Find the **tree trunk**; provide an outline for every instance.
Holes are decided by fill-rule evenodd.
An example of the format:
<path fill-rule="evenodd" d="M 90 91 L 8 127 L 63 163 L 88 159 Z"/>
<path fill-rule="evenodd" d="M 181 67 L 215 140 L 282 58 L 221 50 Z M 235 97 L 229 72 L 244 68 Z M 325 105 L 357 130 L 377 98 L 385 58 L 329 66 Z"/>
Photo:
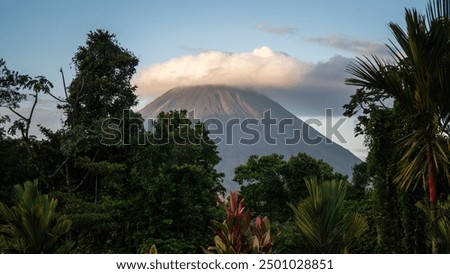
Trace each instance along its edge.
<path fill-rule="evenodd" d="M 431 229 L 431 233 L 432 253 L 434 254 L 438 253 L 438 249 L 436 228 L 436 206 L 437 200 L 436 177 L 436 168 L 435 163 L 432 156 L 432 149 L 431 142 L 427 142 L 427 154 L 428 176 L 428 186 L 429 194 L 430 208 L 431 210 L 430 215 Z"/>

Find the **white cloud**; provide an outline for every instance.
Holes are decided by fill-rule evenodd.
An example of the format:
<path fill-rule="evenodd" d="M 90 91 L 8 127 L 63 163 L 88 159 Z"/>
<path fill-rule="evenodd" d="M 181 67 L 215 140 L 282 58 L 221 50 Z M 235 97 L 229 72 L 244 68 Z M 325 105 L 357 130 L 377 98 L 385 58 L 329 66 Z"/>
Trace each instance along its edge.
<path fill-rule="evenodd" d="M 329 90 L 333 90 L 345 88 L 344 80 L 350 76 L 346 71 L 347 66 L 352 62 L 352 58 L 348 58 L 338 55 L 336 55 L 324 62 L 319 62 L 314 65 L 314 69 L 305 76 L 301 86 L 315 89 L 319 88 Z"/>
<path fill-rule="evenodd" d="M 349 52 L 354 53 L 360 54 L 369 55 L 373 54 L 382 56 L 387 55 L 388 51 L 385 45 L 386 44 L 355 39 L 338 35 L 328 35 L 330 36 L 312 37 L 308 37 L 304 39 L 307 41 L 317 43 L 325 46 Z"/>
<path fill-rule="evenodd" d="M 337 55 L 323 62 L 313 63 L 307 63 L 286 54 L 274 51 L 265 45 L 250 52 L 236 53 L 229 53 L 217 51 L 208 51 L 195 55 L 189 55 L 178 57 L 162 63 L 152 65 L 139 71 L 133 81 L 138 87 L 138 92 L 140 103 L 136 110 L 140 109 L 164 92 L 174 87 L 187 85 L 220 84 L 241 87 L 249 87 L 262 92 L 295 114 L 304 117 L 324 117 L 325 109 L 329 108 L 333 110 L 333 116 L 340 117 L 343 111 L 342 106 L 347 103 L 354 92 L 354 88 L 344 85 L 344 81 L 348 76 L 345 69 L 352 59 Z M 363 159 L 367 155 L 361 140 L 353 141 L 353 126 L 349 120 L 345 126 L 345 138 L 350 141 L 345 145 Z"/>
<path fill-rule="evenodd" d="M 224 84 L 242 87 L 267 88 L 291 88 L 299 85 L 302 80 L 302 75 L 306 74 L 312 70 L 312 65 L 301 61 L 286 54 L 274 51 L 266 46 L 254 49 L 252 52 L 234 53 L 229 53 L 218 51 L 210 51 L 201 53 L 197 55 L 190 55 L 174 58 L 166 62 L 152 65 L 149 67 L 141 70 L 132 81 L 137 85 L 140 94 L 147 94 L 164 91 L 179 86 L 209 84 Z"/>
<path fill-rule="evenodd" d="M 256 25 L 256 28 L 269 33 L 279 35 L 281 36 L 286 35 L 295 34 L 297 30 L 295 29 L 297 28 L 287 27 L 288 26 L 279 27 L 271 26 L 265 23 L 261 23 Z"/>

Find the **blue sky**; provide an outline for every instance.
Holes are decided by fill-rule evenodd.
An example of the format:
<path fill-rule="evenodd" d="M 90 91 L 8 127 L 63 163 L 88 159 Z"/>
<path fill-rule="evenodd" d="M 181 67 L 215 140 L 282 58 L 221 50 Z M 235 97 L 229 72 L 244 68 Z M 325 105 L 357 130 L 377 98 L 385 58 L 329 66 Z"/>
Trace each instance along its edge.
<path fill-rule="evenodd" d="M 305 41 L 308 37 L 324 37 L 333 35 L 379 43 L 385 43 L 390 34 L 386 24 L 391 21 L 403 22 L 404 8 L 413 6 L 422 9 L 427 1 L 358 1 L 354 0 L 302 1 L 171 1 L 114 1 L 84 0 L 62 1 L 51 0 L 43 1 L 1 0 L 0 19 L 1 36 L 0 41 L 0 53 L 10 66 L 30 73 L 53 74 L 61 67 L 68 67 L 77 47 L 84 43 L 88 32 L 100 28 L 107 29 L 116 34 L 121 44 L 136 54 L 140 59 L 141 66 L 145 66 L 199 50 L 217 50 L 229 52 L 250 51 L 255 48 L 265 45 L 305 61 L 325 61 L 337 53 L 351 57 L 355 54 Z M 270 27 L 291 27 L 296 33 L 284 35 L 278 35 L 256 28 L 260 24 L 265 24 Z"/>
<path fill-rule="evenodd" d="M 296 80 L 287 87 L 289 75 L 271 79 L 272 82 L 243 82 L 235 77 L 224 80 L 229 85 L 235 80 L 243 85 L 255 86 L 264 90 L 272 90 L 266 93 L 296 114 L 305 117 L 320 116 L 321 108 L 332 107 L 339 113 L 338 107 L 347 101 L 354 88 L 344 86 L 345 67 L 351 59 L 362 54 L 383 54 L 383 45 L 391 37 L 387 24 L 392 21 L 402 24 L 405 7 L 415 7 L 423 11 L 427 1 L 386 1 L 327 0 L 317 1 L 237 1 L 231 0 L 223 1 L 128 1 L 84 0 L 62 1 L 50 0 L 44 1 L 0 0 L 0 57 L 5 60 L 9 68 L 31 75 L 44 75 L 55 84 L 55 94 L 62 94 L 62 86 L 59 73 L 60 66 L 65 70 L 69 82 L 74 73 L 71 62 L 78 46 L 84 45 L 88 31 L 102 28 L 116 34 L 121 45 L 133 52 L 140 60 L 136 82 L 140 86 L 139 93 L 143 103 L 151 100 L 182 78 L 196 77 L 186 83 L 203 83 L 204 79 L 199 77 L 216 67 L 231 66 L 223 70 L 229 72 L 239 63 L 238 73 L 257 73 L 256 79 L 266 79 L 267 74 L 255 72 L 255 66 L 266 66 L 272 70 L 287 68 L 306 76 L 301 82 Z M 51 121 L 51 99 L 47 106 L 42 105 L 36 118 L 56 126 L 59 121 Z M 194 75 L 176 68 L 183 65 L 189 68 L 197 67 L 199 71 Z M 171 78 L 160 70 L 177 70 L 178 78 Z M 220 74 L 207 77 L 221 78 Z M 214 60 L 219 60 L 222 64 L 214 64 Z"/>

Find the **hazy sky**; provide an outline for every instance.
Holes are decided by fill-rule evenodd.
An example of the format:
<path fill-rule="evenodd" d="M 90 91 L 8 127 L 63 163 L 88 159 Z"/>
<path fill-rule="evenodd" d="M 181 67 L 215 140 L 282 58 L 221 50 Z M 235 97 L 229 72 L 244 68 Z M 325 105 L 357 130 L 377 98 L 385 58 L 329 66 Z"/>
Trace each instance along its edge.
<path fill-rule="evenodd" d="M 62 85 L 58 69 L 64 68 L 68 83 L 75 73 L 70 62 L 79 46 L 85 43 L 89 30 L 106 29 L 115 34 L 121 45 L 134 53 L 140 60 L 137 74 L 133 81 L 139 86 L 141 106 L 171 87 L 190 84 L 216 83 L 252 87 L 265 93 L 301 117 L 320 117 L 326 107 L 333 108 L 335 116 L 342 114 L 342 106 L 355 89 L 342 84 L 347 76 L 345 68 L 356 55 L 385 54 L 385 44 L 391 36 L 387 24 L 392 21 L 403 25 L 404 7 L 415 7 L 423 11 L 427 1 L 390 0 L 364 1 L 349 0 L 237 1 L 230 0 L 212 1 L 118 1 L 80 0 L 64 1 L 50 0 L 44 1 L 0 0 L 0 57 L 6 61 L 8 67 L 33 76 L 44 75 L 55 84 L 54 92 L 62 96 Z M 36 122 L 55 127 L 58 123 L 51 98 L 44 98 L 39 108 Z M 351 139 L 348 146 L 359 156 L 364 157 L 361 141 Z M 346 125 L 347 135 L 351 137 L 351 121 Z"/>

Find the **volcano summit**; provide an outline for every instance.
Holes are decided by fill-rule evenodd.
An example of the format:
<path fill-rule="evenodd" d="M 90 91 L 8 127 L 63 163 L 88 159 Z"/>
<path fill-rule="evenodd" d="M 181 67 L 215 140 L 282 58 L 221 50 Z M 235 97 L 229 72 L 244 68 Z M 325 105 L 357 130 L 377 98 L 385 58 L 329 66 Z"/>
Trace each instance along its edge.
<path fill-rule="evenodd" d="M 350 152 L 326 137 L 271 99 L 255 91 L 238 89 L 233 87 L 214 85 L 192 86 L 175 88 L 168 91 L 146 106 L 140 111 L 144 119 L 155 119 L 161 111 L 187 109 L 190 119 L 204 122 L 210 132 L 209 136 L 218 146 L 218 150 L 222 160 L 217 167 L 218 171 L 225 172 L 224 186 L 230 190 L 238 189 L 238 184 L 232 181 L 235 167 L 246 162 L 251 154 L 266 155 L 275 153 L 283 155 L 287 158 L 301 152 L 306 153 L 317 159 L 321 159 L 328 163 L 338 172 L 351 176 L 353 165 L 358 164 L 362 161 Z"/>

